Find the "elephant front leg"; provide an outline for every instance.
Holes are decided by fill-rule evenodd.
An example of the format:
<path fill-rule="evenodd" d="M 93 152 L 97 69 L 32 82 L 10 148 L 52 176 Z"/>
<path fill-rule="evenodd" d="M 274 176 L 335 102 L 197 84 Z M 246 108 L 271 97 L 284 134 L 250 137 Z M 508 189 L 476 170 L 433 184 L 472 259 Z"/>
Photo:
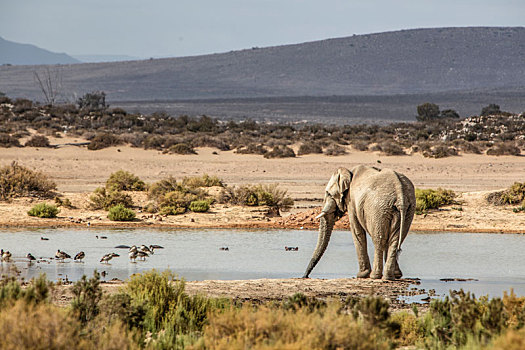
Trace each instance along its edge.
<path fill-rule="evenodd" d="M 369 258 L 367 250 L 367 242 L 366 233 L 364 229 L 356 222 L 351 220 L 350 224 L 352 232 L 353 239 L 356 250 L 357 257 L 359 266 L 359 271 L 356 278 L 367 278 L 370 276 L 371 270 Z"/>

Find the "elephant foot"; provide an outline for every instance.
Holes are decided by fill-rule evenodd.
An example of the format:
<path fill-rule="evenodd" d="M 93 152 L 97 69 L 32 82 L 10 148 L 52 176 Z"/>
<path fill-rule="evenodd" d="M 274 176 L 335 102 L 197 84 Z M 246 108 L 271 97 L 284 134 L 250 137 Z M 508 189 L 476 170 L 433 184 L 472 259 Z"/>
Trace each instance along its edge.
<path fill-rule="evenodd" d="M 381 279 L 382 277 L 382 273 L 378 272 L 373 272 L 370 276 L 370 278 L 375 279 Z"/>
<path fill-rule="evenodd" d="M 394 272 L 394 276 L 396 279 L 400 279 L 403 275 L 401 270 L 395 270 Z"/>
<path fill-rule="evenodd" d="M 387 280 L 392 281 L 396 279 L 395 275 L 387 274 L 385 274 L 385 277 L 384 275 L 383 280 Z"/>
<path fill-rule="evenodd" d="M 368 278 L 370 275 L 371 271 L 368 269 L 363 271 L 358 272 L 357 277 L 358 278 Z"/>

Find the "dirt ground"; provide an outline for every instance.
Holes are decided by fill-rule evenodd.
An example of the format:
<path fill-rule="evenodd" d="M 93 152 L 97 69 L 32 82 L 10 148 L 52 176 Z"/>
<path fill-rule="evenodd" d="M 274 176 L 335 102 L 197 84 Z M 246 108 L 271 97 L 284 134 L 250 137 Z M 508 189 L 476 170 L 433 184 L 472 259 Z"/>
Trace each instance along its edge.
<path fill-rule="evenodd" d="M 418 188 L 444 188 L 456 191 L 459 204 L 423 215 L 416 215 L 411 230 L 425 231 L 496 232 L 525 233 L 525 214 L 514 213 L 509 206 L 497 207 L 486 203 L 485 196 L 492 191 L 503 189 L 518 181 L 525 181 L 525 157 L 476 155 L 468 154 L 440 159 L 425 158 L 418 154 L 403 156 L 384 156 L 376 152 L 359 152 L 349 148 L 346 155 L 334 157 L 319 155 L 307 155 L 294 158 L 278 159 L 266 159 L 259 155 L 244 155 L 207 148 L 198 149 L 198 155 L 170 155 L 151 150 L 145 150 L 123 146 L 94 151 L 90 151 L 85 147 L 63 145 L 56 149 L 30 148 L 9 148 L 0 150 L 0 166 L 16 161 L 25 166 L 45 172 L 57 183 L 59 192 L 71 201 L 77 209 L 62 209 L 57 219 L 40 219 L 27 216 L 27 210 L 39 200 L 26 198 L 0 203 L 0 226 L 83 226 L 88 225 L 97 226 L 200 227 L 293 228 L 316 228 L 315 215 L 321 205 L 325 185 L 331 174 L 336 168 L 342 166 L 350 168 L 358 164 L 365 164 L 394 169 L 407 175 Z M 219 176 L 229 185 L 278 183 L 296 202 L 291 212 L 283 214 L 283 218 L 267 218 L 265 208 L 237 207 L 226 205 L 217 205 L 208 213 L 195 213 L 167 217 L 138 213 L 136 222 L 128 223 L 109 222 L 106 211 L 95 211 L 88 209 L 88 197 L 96 187 L 103 186 L 110 174 L 121 169 L 132 172 L 148 183 L 154 182 L 169 176 L 180 177 L 206 174 Z M 86 141 L 65 137 L 51 140 L 52 144 L 62 144 Z M 148 201 L 144 194 L 134 193 L 134 200 L 138 205 Z M 347 219 L 343 218 L 338 225 L 343 228 Z"/>
<path fill-rule="evenodd" d="M 403 279 L 395 281 L 389 281 L 366 279 L 347 278 L 343 279 L 305 279 L 295 278 L 293 279 L 269 279 L 188 281 L 185 285 L 185 291 L 191 295 L 199 294 L 211 297 L 225 297 L 238 301 L 260 303 L 271 301 L 281 301 L 296 293 L 302 293 L 308 296 L 323 299 L 336 298 L 344 301 L 349 297 L 381 296 L 389 300 L 392 309 L 405 309 L 411 307 L 404 301 L 403 297 L 425 294 L 425 290 L 413 286 L 420 282 L 410 279 Z M 61 306 L 69 305 L 73 296 L 71 291 L 72 285 L 61 285 L 55 287 L 52 297 L 54 303 Z M 101 284 L 105 293 L 115 293 L 126 284 L 119 281 L 115 281 Z M 420 305 L 423 309 L 426 305 Z"/>
<path fill-rule="evenodd" d="M 65 227 L 69 226 L 114 227 L 239 227 L 243 228 L 316 229 L 318 225 L 314 217 L 319 212 L 325 185 L 333 171 L 340 166 L 348 167 L 363 164 L 392 168 L 408 176 L 418 188 L 444 188 L 456 191 L 459 203 L 424 215 L 416 215 L 411 231 L 441 231 L 525 233 L 525 214 L 513 212 L 510 206 L 497 207 L 486 203 L 485 196 L 492 191 L 504 189 L 517 181 L 525 181 L 525 157 L 473 155 L 469 154 L 441 159 L 425 159 L 419 154 L 387 157 L 375 152 L 359 152 L 349 149 L 346 155 L 335 157 L 312 155 L 283 159 L 266 159 L 258 155 L 244 155 L 207 148 L 198 149 L 198 155 L 167 155 L 156 151 L 139 149 L 124 146 L 95 151 L 76 146 L 62 146 L 56 149 L 18 148 L 0 149 L 0 167 L 15 161 L 22 165 L 45 172 L 57 183 L 60 194 L 70 199 L 76 209 L 62 209 L 57 219 L 40 219 L 27 216 L 27 210 L 40 200 L 25 198 L 0 203 L 0 227 Z M 96 187 L 103 186 L 110 174 L 121 169 L 131 172 L 150 183 L 172 175 L 177 178 L 201 174 L 217 175 L 229 185 L 278 183 L 296 201 L 292 211 L 276 218 L 267 217 L 265 208 L 242 207 L 215 205 L 209 213 L 196 213 L 166 217 L 138 212 L 136 222 L 118 223 L 108 221 L 106 211 L 95 211 L 88 209 L 88 197 Z M 192 294 L 197 293 L 258 302 L 282 299 L 297 292 L 323 298 L 332 297 L 363 296 L 371 294 L 380 294 L 391 300 L 394 307 L 404 307 L 398 300 L 399 296 L 423 293 L 409 286 L 414 281 L 404 280 L 394 282 L 350 279 L 323 280 L 317 279 L 264 279 L 241 281 L 203 281 L 187 282 L 187 291 Z M 60 286 L 54 293 L 55 302 L 64 305 L 71 300 L 70 286 Z M 84 141 L 70 138 L 51 139 L 52 145 Z M 104 283 L 104 289 L 109 292 L 117 291 L 122 283 Z M 134 193 L 134 202 L 140 205 L 147 201 L 145 193 Z M 347 228 L 347 217 L 337 222 L 337 228 Z"/>

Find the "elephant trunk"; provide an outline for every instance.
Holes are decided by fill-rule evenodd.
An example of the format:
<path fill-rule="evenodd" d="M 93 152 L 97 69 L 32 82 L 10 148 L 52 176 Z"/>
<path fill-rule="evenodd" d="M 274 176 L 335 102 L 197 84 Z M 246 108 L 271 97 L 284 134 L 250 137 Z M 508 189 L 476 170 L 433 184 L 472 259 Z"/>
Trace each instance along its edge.
<path fill-rule="evenodd" d="M 322 212 L 325 214 L 320 217 L 320 225 L 319 230 L 318 241 L 314 252 L 303 278 L 308 278 L 310 273 L 317 264 L 324 253 L 328 245 L 333 229 L 335 222 L 334 212 L 335 201 L 330 198 Z"/>

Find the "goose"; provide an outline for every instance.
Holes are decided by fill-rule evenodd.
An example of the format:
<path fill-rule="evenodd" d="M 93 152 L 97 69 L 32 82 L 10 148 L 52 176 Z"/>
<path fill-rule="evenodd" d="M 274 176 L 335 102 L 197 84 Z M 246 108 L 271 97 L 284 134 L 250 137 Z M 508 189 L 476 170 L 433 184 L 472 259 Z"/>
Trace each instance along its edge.
<path fill-rule="evenodd" d="M 41 237 L 40 239 L 44 241 L 48 241 L 50 239 L 42 236 Z"/>
<path fill-rule="evenodd" d="M 136 250 L 134 250 L 129 252 L 129 259 L 134 262 L 136 262 L 136 259 L 138 255 L 138 251 Z"/>
<path fill-rule="evenodd" d="M 6 261 L 6 262 L 10 261 L 10 259 L 12 255 L 9 251 L 3 251 L 3 249 L 0 250 L 1 255 L 1 259 L 2 261 Z"/>
<path fill-rule="evenodd" d="M 85 254 L 82 250 L 81 252 L 77 253 L 74 258 L 75 262 L 77 260 L 81 262 L 83 261 L 81 260 L 85 258 Z"/>
<path fill-rule="evenodd" d="M 152 250 L 145 245 L 141 245 L 139 249 L 141 251 L 148 254 L 153 254 Z"/>
<path fill-rule="evenodd" d="M 138 251 L 137 252 L 137 256 L 143 260 L 145 261 L 145 258 L 150 256 L 145 252 L 140 250 Z"/>
<path fill-rule="evenodd" d="M 106 264 L 109 264 L 109 262 L 113 257 L 117 257 L 121 255 L 114 253 L 110 253 L 105 255 L 101 258 L 100 262 L 106 262 Z"/>
<path fill-rule="evenodd" d="M 151 251 L 153 255 L 155 249 L 164 249 L 164 247 L 159 245 L 155 245 L 157 244 L 153 245 L 150 245 L 149 248 Z"/>
<path fill-rule="evenodd" d="M 118 245 L 113 248 L 117 249 L 130 249 L 131 247 L 127 245 Z"/>
<path fill-rule="evenodd" d="M 219 250 L 225 251 L 229 251 L 229 247 L 220 247 Z"/>
<path fill-rule="evenodd" d="M 30 253 L 28 253 L 26 256 L 29 260 L 30 264 L 33 260 L 34 261 L 37 259 Z"/>
<path fill-rule="evenodd" d="M 70 259 L 71 257 L 70 255 L 65 252 L 58 250 L 57 251 L 55 255 L 55 258 L 61 260 L 62 260 L 63 263 L 66 258 Z"/>

